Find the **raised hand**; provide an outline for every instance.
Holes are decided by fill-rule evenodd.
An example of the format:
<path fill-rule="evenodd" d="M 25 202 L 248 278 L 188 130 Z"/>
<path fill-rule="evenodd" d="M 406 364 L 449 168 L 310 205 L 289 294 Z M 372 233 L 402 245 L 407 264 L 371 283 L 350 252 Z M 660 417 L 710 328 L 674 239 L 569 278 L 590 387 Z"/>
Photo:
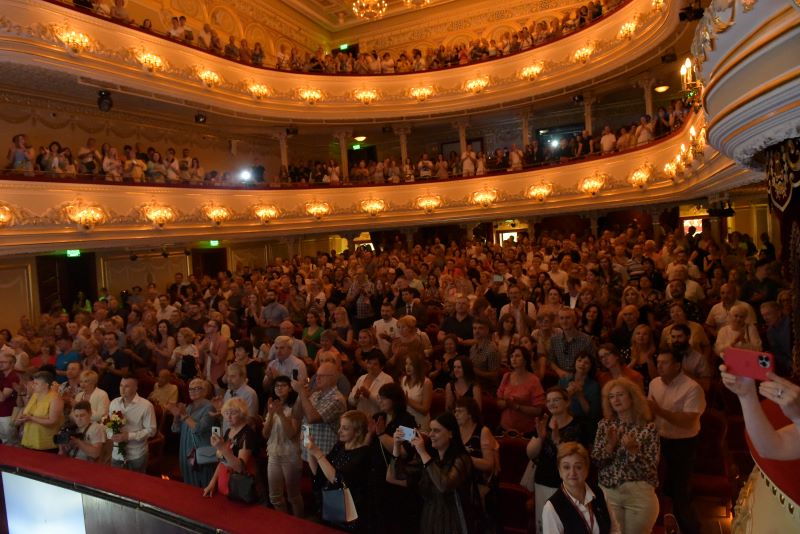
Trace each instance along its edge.
<path fill-rule="evenodd" d="M 786 379 L 778 376 L 773 373 L 768 373 L 769 380 L 761 383 L 759 387 L 760 393 L 767 398 L 779 405 L 784 414 L 796 424 L 800 421 L 800 387 Z"/>

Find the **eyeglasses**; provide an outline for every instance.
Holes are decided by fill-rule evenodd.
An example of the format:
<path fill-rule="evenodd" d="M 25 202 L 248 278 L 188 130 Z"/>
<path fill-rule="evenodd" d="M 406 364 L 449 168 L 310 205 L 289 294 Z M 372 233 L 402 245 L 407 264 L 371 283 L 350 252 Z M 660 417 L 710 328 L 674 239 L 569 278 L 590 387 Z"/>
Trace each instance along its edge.
<path fill-rule="evenodd" d="M 607 397 L 610 400 L 612 400 L 616 398 L 623 398 L 627 395 L 624 393 L 615 393 L 613 394 L 608 394 Z"/>

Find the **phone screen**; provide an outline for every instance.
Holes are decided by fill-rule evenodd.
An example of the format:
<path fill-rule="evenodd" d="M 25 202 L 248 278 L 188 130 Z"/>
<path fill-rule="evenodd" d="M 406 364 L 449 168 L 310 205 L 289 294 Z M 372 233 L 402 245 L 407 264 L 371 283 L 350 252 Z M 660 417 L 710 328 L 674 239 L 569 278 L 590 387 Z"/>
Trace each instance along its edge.
<path fill-rule="evenodd" d="M 221 428 L 218 426 L 213 426 L 211 430 L 212 435 L 215 435 L 221 437 Z"/>

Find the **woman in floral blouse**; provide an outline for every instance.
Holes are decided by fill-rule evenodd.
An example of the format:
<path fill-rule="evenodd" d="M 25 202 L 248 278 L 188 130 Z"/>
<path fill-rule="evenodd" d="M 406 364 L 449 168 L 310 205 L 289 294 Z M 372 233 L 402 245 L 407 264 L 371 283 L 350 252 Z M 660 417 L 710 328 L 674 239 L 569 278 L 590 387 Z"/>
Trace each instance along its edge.
<path fill-rule="evenodd" d="M 660 444 L 650 410 L 641 388 L 625 377 L 609 381 L 602 389 L 602 401 L 604 417 L 599 423 L 592 453 L 592 457 L 599 462 L 599 483 L 605 495 L 609 507 L 623 534 L 643 534 L 651 532 L 659 512 L 659 504 L 655 492 L 660 450 Z"/>

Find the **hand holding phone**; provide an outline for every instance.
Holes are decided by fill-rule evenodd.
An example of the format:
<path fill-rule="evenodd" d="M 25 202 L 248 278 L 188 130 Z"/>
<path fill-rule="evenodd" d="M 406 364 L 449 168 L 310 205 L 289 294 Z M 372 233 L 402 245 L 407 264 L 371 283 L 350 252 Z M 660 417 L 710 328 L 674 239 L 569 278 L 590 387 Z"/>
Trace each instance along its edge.
<path fill-rule="evenodd" d="M 412 428 L 404 426 L 399 426 L 398 428 L 403 434 L 403 440 L 406 441 L 411 442 L 414 438 L 416 434 L 416 430 Z"/>
<path fill-rule="evenodd" d="M 737 376 L 750 378 L 761 381 L 768 381 L 767 372 L 775 372 L 775 367 L 774 356 L 767 352 L 744 349 L 733 347 L 725 349 L 722 356 L 728 373 Z"/>
<path fill-rule="evenodd" d="M 310 444 L 310 430 L 308 426 L 309 425 L 303 424 L 301 427 L 302 443 L 304 448 L 308 448 Z"/>
<path fill-rule="evenodd" d="M 299 374 L 299 370 L 297 369 L 293 369 L 292 372 L 292 379 L 294 380 L 298 380 Z"/>
<path fill-rule="evenodd" d="M 221 431 L 221 427 L 217 426 L 213 426 L 212 425 L 211 434 L 216 436 L 218 437 L 222 437 Z"/>

